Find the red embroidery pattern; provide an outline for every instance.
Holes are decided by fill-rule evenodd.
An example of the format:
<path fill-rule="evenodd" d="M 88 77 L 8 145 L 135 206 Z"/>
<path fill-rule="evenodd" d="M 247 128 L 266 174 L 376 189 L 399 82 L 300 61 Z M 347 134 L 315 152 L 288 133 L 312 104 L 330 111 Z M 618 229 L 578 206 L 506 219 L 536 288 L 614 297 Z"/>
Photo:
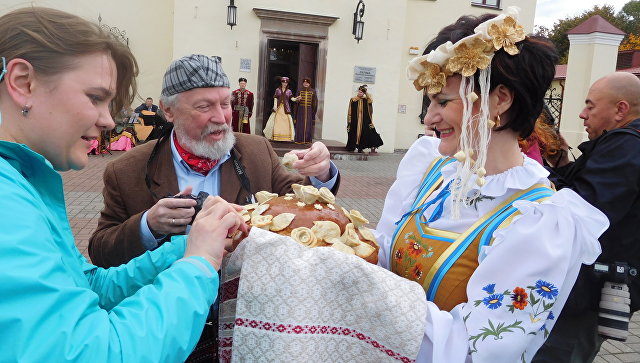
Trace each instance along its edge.
<path fill-rule="evenodd" d="M 230 337 L 226 338 L 219 339 L 219 353 L 218 358 L 220 363 L 229 363 L 231 362 L 232 352 L 232 339 L 233 338 Z"/>
<path fill-rule="evenodd" d="M 224 302 L 225 301 L 238 298 L 237 297 L 239 284 L 239 277 L 234 279 L 233 279 L 223 283 L 221 287 L 220 300 Z"/>
<path fill-rule="evenodd" d="M 252 320 L 246 320 L 242 318 L 236 318 L 235 322 L 236 326 L 281 333 L 290 334 L 313 334 L 336 335 L 354 338 L 372 346 L 388 355 L 388 356 L 405 363 L 414 362 L 416 360 L 401 355 L 393 350 L 388 348 L 371 338 L 353 329 L 341 327 L 321 325 L 298 325 L 284 324 L 260 321 Z"/>

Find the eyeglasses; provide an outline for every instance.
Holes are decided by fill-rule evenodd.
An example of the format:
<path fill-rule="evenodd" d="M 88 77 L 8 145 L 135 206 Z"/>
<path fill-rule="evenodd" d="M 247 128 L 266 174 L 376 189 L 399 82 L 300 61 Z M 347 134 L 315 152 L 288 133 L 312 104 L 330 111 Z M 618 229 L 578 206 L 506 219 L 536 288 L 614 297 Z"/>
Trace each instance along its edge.
<path fill-rule="evenodd" d="M 282 83 L 287 83 L 290 81 L 286 80 L 281 80 Z"/>
<path fill-rule="evenodd" d="M 6 68 L 6 61 L 5 57 L 0 57 L 2 60 L 2 71 L 0 73 L 0 80 L 1 82 L 3 78 L 7 71 Z"/>

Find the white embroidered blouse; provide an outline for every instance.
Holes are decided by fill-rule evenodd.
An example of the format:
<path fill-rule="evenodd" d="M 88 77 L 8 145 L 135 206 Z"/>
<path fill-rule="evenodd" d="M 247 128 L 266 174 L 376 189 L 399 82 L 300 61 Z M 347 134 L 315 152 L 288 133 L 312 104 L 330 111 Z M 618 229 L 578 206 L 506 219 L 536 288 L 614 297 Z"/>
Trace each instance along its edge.
<path fill-rule="evenodd" d="M 417 362 L 528 362 L 543 343 L 561 310 L 576 279 L 581 263 L 591 264 L 601 252 L 597 238 L 609 227 L 606 216 L 569 189 L 562 189 L 545 202 L 518 201 L 513 204 L 521 212 L 507 228 L 494 232 L 495 241 L 481 251 L 478 266 L 467 286 L 468 302 L 459 304 L 450 311 L 442 311 L 432 302 L 427 303 L 427 323 Z M 440 156 L 437 150 L 440 140 L 432 137 L 422 137 L 413 144 L 399 165 L 396 180 L 387 194 L 382 216 L 376 230 L 376 236 L 380 245 L 379 264 L 388 269 L 391 245 L 397 221 L 410 209 L 425 171 L 433 159 Z M 431 227 L 460 233 L 517 191 L 525 189 L 537 183 L 549 185 L 548 172 L 537 162 L 523 155 L 524 163 L 497 175 L 487 176 L 485 185 L 478 189 L 482 196 L 475 204 L 461 208 L 461 219 L 450 219 L 451 199 L 445 201 L 442 217 L 431 223 Z M 444 180 L 441 189 L 453 178 L 457 161 L 442 168 Z M 433 205 L 424 212 L 428 218 L 432 213 Z M 439 189 L 431 195 L 438 195 Z"/>

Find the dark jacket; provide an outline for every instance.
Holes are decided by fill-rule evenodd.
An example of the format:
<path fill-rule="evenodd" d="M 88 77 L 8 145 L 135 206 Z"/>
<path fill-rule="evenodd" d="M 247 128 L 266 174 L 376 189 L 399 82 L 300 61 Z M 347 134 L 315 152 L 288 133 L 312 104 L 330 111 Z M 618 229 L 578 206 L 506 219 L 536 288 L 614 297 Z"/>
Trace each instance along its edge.
<path fill-rule="evenodd" d="M 597 261 L 608 263 L 619 261 L 626 262 L 633 267 L 640 269 L 640 119 L 636 119 L 625 127 L 606 132 L 596 139 L 582 143 L 579 148 L 583 154 L 575 161 L 563 167 L 552 169 L 550 179 L 559 187 L 569 187 L 606 215 L 610 222 L 610 227 L 599 239 L 603 251 Z M 569 299 L 567 306 L 572 302 L 597 311 L 597 300 L 600 295 L 600 291 L 602 279 L 593 274 L 590 267 L 584 266 Z M 640 310 L 640 278 L 632 278 L 631 285 L 632 310 Z"/>
<path fill-rule="evenodd" d="M 153 105 L 151 106 L 151 110 L 149 110 L 146 104 L 147 103 L 143 103 L 134 110 L 135 113 L 139 113 L 143 110 L 147 110 L 149 111 L 156 112 L 158 111 L 158 107 L 157 105 Z"/>

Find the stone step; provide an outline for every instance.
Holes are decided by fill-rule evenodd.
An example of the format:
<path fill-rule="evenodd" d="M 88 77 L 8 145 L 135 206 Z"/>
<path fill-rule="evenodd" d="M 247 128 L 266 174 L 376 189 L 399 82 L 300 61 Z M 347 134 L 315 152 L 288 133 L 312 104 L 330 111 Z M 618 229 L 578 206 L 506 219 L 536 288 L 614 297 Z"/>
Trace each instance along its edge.
<path fill-rule="evenodd" d="M 372 154 L 368 152 L 359 153 L 346 151 L 345 148 L 346 144 L 335 140 L 316 140 L 324 143 L 327 147 L 331 155 L 331 159 L 338 160 L 351 160 L 366 161 L 369 157 L 373 157 L 377 156 L 377 153 Z M 291 142 L 274 141 L 270 140 L 271 145 L 278 156 L 282 156 L 286 153 L 294 149 L 303 149 L 308 148 L 311 144 L 299 144 Z"/>

